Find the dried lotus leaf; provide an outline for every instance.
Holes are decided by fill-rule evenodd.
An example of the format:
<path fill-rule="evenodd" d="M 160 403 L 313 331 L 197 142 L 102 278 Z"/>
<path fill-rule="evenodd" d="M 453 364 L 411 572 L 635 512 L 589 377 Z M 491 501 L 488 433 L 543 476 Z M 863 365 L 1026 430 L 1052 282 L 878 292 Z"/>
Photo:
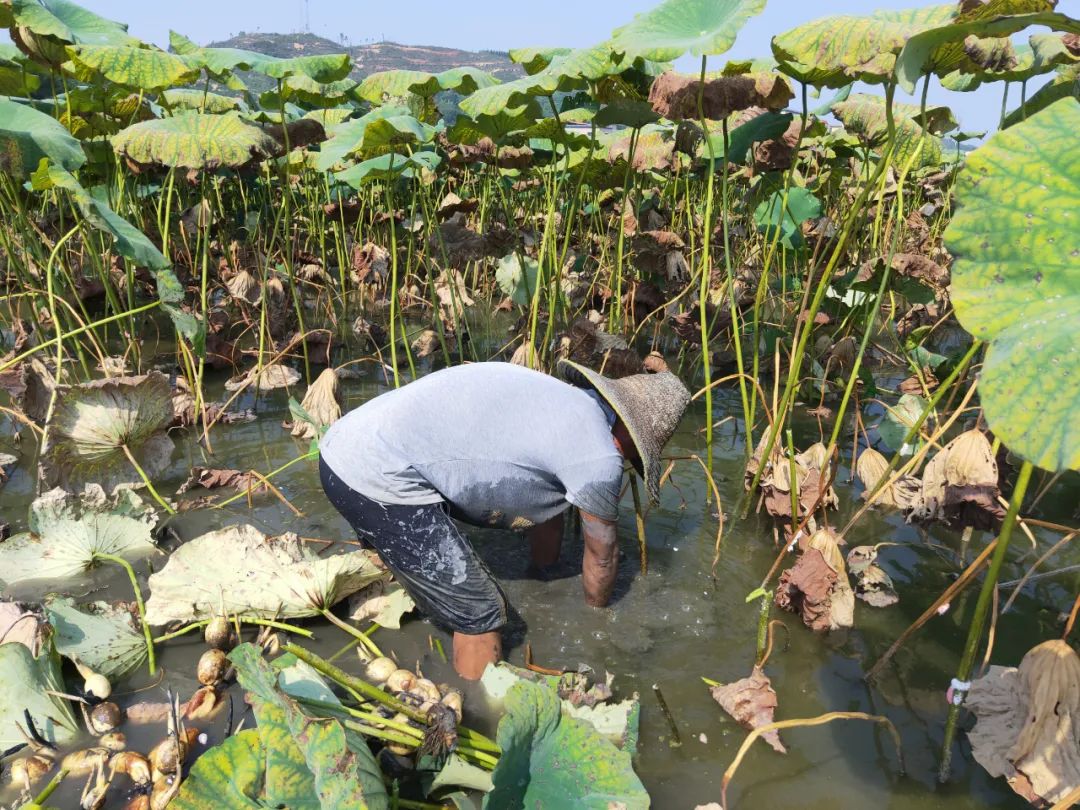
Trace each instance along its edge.
<path fill-rule="evenodd" d="M 946 454 L 945 465 L 945 481 L 950 486 L 997 486 L 998 470 L 990 442 L 982 432 L 972 429 L 958 436 L 943 449 L 942 453 Z"/>

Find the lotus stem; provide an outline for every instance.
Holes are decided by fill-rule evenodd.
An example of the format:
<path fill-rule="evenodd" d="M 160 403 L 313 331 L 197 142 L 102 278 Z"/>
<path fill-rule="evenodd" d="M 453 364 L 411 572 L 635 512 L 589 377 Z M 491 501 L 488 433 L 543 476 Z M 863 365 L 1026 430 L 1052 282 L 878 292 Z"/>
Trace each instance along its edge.
<path fill-rule="evenodd" d="M 175 515 L 176 511 L 165 501 L 157 491 L 149 477 L 135 458 L 131 451 L 125 443 L 120 446 L 128 460 L 132 465 L 154 499 L 169 515 Z"/>
<path fill-rule="evenodd" d="M 970 680 L 983 629 L 1016 522 L 1032 474 L 1033 464 L 1026 460 L 1021 467 L 1010 501 L 1009 508 L 1004 519 L 987 575 L 979 593 L 960 664 L 957 671 L 956 681 L 966 682 Z M 947 781 L 951 771 L 952 744 L 963 699 L 950 703 L 945 729 L 941 762 L 938 775 L 939 782 Z"/>
<path fill-rule="evenodd" d="M 59 787 L 68 774 L 67 770 L 61 769 L 32 801 L 29 805 L 23 806 L 31 808 L 44 807 L 44 804 Z"/>
<path fill-rule="evenodd" d="M 346 622 L 340 619 L 328 608 L 322 608 L 320 611 L 321 615 L 333 624 L 347 633 L 352 636 L 369 650 L 373 654 L 377 657 L 382 657 L 383 654 L 378 647 L 365 633 L 350 625 Z"/>
<path fill-rule="evenodd" d="M 899 733 L 893 723 L 887 717 L 859 712 L 830 712 L 813 718 L 784 720 L 766 724 L 753 729 L 742 743 L 734 759 L 723 774 L 721 786 L 721 806 L 726 810 L 731 810 L 726 795 L 727 788 L 735 773 L 752 744 L 765 733 L 789 728 L 818 726 L 838 720 L 863 720 L 882 725 L 887 729 L 895 745 L 901 774 L 905 771 L 902 743 Z"/>
<path fill-rule="evenodd" d="M 134 569 L 128 561 L 119 556 L 95 551 L 94 558 L 115 564 L 123 568 L 127 573 L 133 589 L 146 647 L 149 673 L 153 677 L 156 673 L 156 664 L 154 642 L 150 626 L 147 622 L 144 599 Z"/>
<path fill-rule="evenodd" d="M 241 623 L 269 627 L 277 629 L 304 637 L 309 639 L 314 637 L 314 633 L 310 630 L 298 626 L 276 621 L 263 619 L 256 617 L 248 617 L 240 615 L 233 618 Z M 210 620 L 201 620 L 189 624 L 177 630 L 155 638 L 155 644 L 159 644 L 187 634 L 204 627 L 208 624 Z"/>
<path fill-rule="evenodd" d="M 648 551 L 643 513 L 640 493 L 635 472 L 630 473 L 630 483 L 635 513 L 635 522 L 639 547 L 641 575 L 646 575 L 648 571 Z"/>

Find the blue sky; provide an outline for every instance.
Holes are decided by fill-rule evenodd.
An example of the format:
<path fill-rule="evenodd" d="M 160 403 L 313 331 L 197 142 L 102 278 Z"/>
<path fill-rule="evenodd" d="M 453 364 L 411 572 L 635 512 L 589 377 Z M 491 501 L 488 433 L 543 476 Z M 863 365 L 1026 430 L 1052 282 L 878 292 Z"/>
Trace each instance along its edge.
<path fill-rule="evenodd" d="M 404 0 L 398 3 L 372 0 L 308 0 L 311 32 L 336 41 L 344 33 L 354 44 L 385 39 L 408 44 L 449 46 L 470 49 L 505 49 L 532 45 L 589 46 L 607 38 L 613 30 L 660 0 L 549 0 L 540 3 L 509 0 L 466 0 L 456 3 L 439 0 Z M 147 0 L 79 0 L 95 12 L 129 23 L 132 34 L 166 47 L 170 27 L 203 44 L 243 31 L 286 32 L 301 30 L 304 18 L 304 0 L 184 0 L 176 3 Z M 869 0 L 769 0 L 763 13 L 748 22 L 731 51 L 712 60 L 718 67 L 727 59 L 769 55 L 771 36 L 808 21 L 833 14 L 860 14 L 876 8 L 901 8 L 919 5 L 919 0 Z M 1000 114 L 1001 86 L 988 87 L 968 94 L 952 93 L 932 85 L 929 102 L 950 104 L 966 131 L 995 129 Z M 1075 14 L 1080 10 L 1080 0 L 1061 0 L 1057 10 Z M 1019 100 L 1019 89 L 1013 87 L 1010 108 Z M 678 67 L 694 71 L 696 64 L 689 62 Z"/>

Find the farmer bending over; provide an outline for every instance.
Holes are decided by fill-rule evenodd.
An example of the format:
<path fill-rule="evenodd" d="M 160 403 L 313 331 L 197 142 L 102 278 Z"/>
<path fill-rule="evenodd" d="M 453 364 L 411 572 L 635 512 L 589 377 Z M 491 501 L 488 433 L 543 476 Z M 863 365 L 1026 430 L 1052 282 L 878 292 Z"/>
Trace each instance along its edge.
<path fill-rule="evenodd" d="M 661 449 L 675 429 L 690 399 L 687 390 L 673 373 L 639 374 L 614 380 L 565 360 L 559 368 L 572 384 L 524 367 L 494 361 L 447 368 L 375 398 L 336 421 L 321 441 L 320 481 L 330 501 L 380 557 L 417 604 L 429 617 L 453 631 L 453 663 L 461 677 L 475 679 L 502 656 L 500 628 L 506 623 L 507 606 L 499 586 L 452 518 L 477 526 L 528 530 L 532 563 L 541 569 L 556 562 L 561 549 L 563 512 L 571 505 L 580 509 L 584 535 L 583 583 L 586 603 L 600 608 L 609 602 L 617 569 L 616 523 L 624 460 L 632 463 L 644 477 L 651 499 L 658 499 Z"/>

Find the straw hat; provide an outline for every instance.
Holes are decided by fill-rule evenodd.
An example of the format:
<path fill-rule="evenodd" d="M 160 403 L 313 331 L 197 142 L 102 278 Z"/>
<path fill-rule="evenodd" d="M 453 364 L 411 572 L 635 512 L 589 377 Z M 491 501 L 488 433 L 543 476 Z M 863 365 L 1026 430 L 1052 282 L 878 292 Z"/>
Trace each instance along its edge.
<path fill-rule="evenodd" d="M 660 451 L 673 434 L 690 400 L 690 393 L 676 375 L 670 372 L 636 374 L 618 379 L 608 378 L 593 370 L 568 360 L 561 360 L 558 366 L 559 372 L 567 382 L 580 387 L 591 387 L 606 400 L 626 427 L 637 449 L 640 461 L 635 465 L 644 478 L 652 502 L 659 501 L 659 482 L 662 471 Z"/>

